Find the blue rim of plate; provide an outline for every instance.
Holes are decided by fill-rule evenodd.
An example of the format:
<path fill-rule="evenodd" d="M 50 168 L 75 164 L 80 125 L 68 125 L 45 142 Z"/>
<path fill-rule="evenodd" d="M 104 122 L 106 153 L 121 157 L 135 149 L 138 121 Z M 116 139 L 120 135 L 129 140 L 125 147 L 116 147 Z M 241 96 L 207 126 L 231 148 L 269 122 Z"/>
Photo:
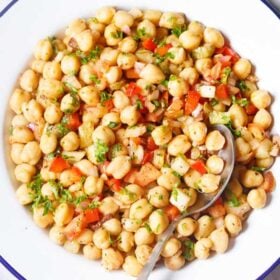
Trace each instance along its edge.
<path fill-rule="evenodd" d="M 14 269 L 12 265 L 10 265 L 0 254 L 0 263 L 15 277 L 19 280 L 28 280 L 22 276 L 16 269 Z M 276 267 L 280 265 L 280 258 L 278 258 L 263 274 L 259 276 L 256 280 L 262 280 L 270 274 Z M 277 9 L 270 1 L 271 0 L 259 0 L 265 5 L 280 19 L 280 10 Z M 20 0 L 11 0 L 0 12 L 0 18 L 4 16 L 12 7 L 17 2 Z"/>

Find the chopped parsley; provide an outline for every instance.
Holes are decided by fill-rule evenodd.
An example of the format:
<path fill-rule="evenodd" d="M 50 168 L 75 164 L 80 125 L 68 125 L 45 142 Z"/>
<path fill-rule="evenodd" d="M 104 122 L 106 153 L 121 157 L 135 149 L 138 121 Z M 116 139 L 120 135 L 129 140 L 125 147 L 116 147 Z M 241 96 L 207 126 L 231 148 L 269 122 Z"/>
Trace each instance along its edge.
<path fill-rule="evenodd" d="M 265 171 L 265 168 L 264 167 L 252 166 L 251 169 L 252 170 L 259 172 L 261 172 Z"/>
<path fill-rule="evenodd" d="M 155 58 L 155 63 L 157 64 L 161 64 L 166 58 L 166 56 L 162 56 L 156 53 L 153 54 L 153 55 Z"/>
<path fill-rule="evenodd" d="M 152 100 L 151 103 L 155 106 L 155 110 L 153 111 L 159 110 L 157 109 L 161 108 L 161 104 L 159 100 Z"/>
<path fill-rule="evenodd" d="M 186 260 L 191 261 L 194 257 L 194 242 L 190 240 L 186 240 L 184 243 L 184 247 L 183 256 Z"/>
<path fill-rule="evenodd" d="M 67 82 L 65 82 L 64 85 L 69 88 L 71 94 L 75 95 L 78 94 L 78 89 L 76 88 L 71 84 Z"/>
<path fill-rule="evenodd" d="M 115 128 L 120 124 L 116 122 L 109 122 L 108 126 L 107 124 L 108 127 L 113 129 L 114 128 Z"/>
<path fill-rule="evenodd" d="M 13 134 L 13 130 L 14 130 L 13 126 L 10 126 L 9 129 L 9 135 L 12 136 Z"/>
<path fill-rule="evenodd" d="M 175 58 L 175 54 L 171 52 L 167 52 L 166 57 L 167 58 L 175 59 L 173 58 Z"/>
<path fill-rule="evenodd" d="M 231 97 L 232 101 L 233 104 L 237 104 L 241 106 L 242 107 L 246 107 L 249 103 L 248 99 L 246 98 L 240 98 L 238 99 L 234 96 L 236 95 L 232 95 Z"/>
<path fill-rule="evenodd" d="M 116 157 L 117 152 L 118 152 L 122 150 L 122 145 L 120 143 L 116 143 L 118 144 L 113 145 L 111 152 L 112 150 L 112 158 Z"/>
<path fill-rule="evenodd" d="M 141 39 L 143 37 L 147 35 L 146 30 L 144 27 L 143 28 L 137 29 L 136 34 L 133 38 L 136 42 L 137 41 Z"/>
<path fill-rule="evenodd" d="M 242 92 L 248 91 L 249 89 L 245 82 L 246 81 L 240 80 L 242 81 L 238 81 L 236 85 Z"/>
<path fill-rule="evenodd" d="M 222 73 L 221 76 L 221 83 L 223 84 L 227 84 L 228 80 L 229 77 L 232 71 L 230 67 L 225 67 L 227 68 L 224 68 Z"/>
<path fill-rule="evenodd" d="M 214 98 L 212 100 L 211 98 L 210 104 L 213 108 L 215 106 L 220 103 L 219 102 L 219 101 Z"/>
<path fill-rule="evenodd" d="M 232 122 L 230 120 L 229 122 L 225 124 L 230 130 L 234 136 L 239 137 L 241 137 L 241 131 L 238 130 L 233 128 L 232 126 Z"/>
<path fill-rule="evenodd" d="M 179 178 L 181 178 L 181 175 L 177 172 L 173 170 L 172 173 L 173 175 Z"/>
<path fill-rule="evenodd" d="M 82 195 L 77 197 L 73 199 L 73 203 L 74 205 L 78 205 L 82 202 L 86 200 L 88 197 L 88 196 L 84 194 Z"/>
<path fill-rule="evenodd" d="M 119 193 L 128 197 L 130 201 L 131 200 L 134 200 L 136 198 L 136 194 L 130 191 L 126 188 L 122 188 L 119 192 Z"/>
<path fill-rule="evenodd" d="M 145 223 L 144 226 L 149 233 L 153 232 L 152 231 L 148 223 Z"/>
<path fill-rule="evenodd" d="M 115 39 L 122 39 L 123 37 L 124 36 L 122 31 L 117 31 L 115 32 L 111 32 L 111 36 Z"/>
<path fill-rule="evenodd" d="M 147 124 L 146 129 L 147 129 L 147 133 L 151 134 L 150 133 L 155 129 L 155 126 L 152 124 Z"/>
<path fill-rule="evenodd" d="M 166 87 L 168 87 L 168 82 L 170 81 L 166 80 L 164 80 L 161 82 L 161 86 L 162 85 Z"/>
<path fill-rule="evenodd" d="M 96 60 L 100 55 L 101 51 L 100 47 L 96 46 L 96 48 L 94 50 L 90 51 L 90 53 L 88 55 L 81 51 L 80 50 L 76 51 L 76 55 L 81 59 L 81 63 L 83 64 L 87 64 L 88 62 L 92 60 Z"/>
<path fill-rule="evenodd" d="M 95 200 L 93 200 L 88 206 L 89 210 L 90 209 L 98 208 L 100 206 L 100 202 Z"/>
<path fill-rule="evenodd" d="M 95 156 L 98 163 L 103 163 L 106 159 L 106 154 L 109 150 L 108 146 L 106 144 L 99 140 L 98 139 L 95 145 Z"/>
<path fill-rule="evenodd" d="M 143 109 L 143 105 L 141 100 L 139 99 L 137 99 L 136 102 L 136 109 L 139 110 Z"/>
<path fill-rule="evenodd" d="M 177 188 L 173 188 L 172 191 L 171 196 L 175 199 L 173 200 L 178 201 L 178 197 L 179 193 Z"/>
<path fill-rule="evenodd" d="M 100 78 L 99 80 L 98 77 L 95 75 L 91 75 L 90 78 L 91 81 L 96 84 L 100 84 L 101 82 Z"/>
<path fill-rule="evenodd" d="M 67 125 L 62 122 L 56 125 L 56 129 L 59 134 L 60 137 L 62 137 L 66 135 L 70 130 L 65 126 Z"/>
<path fill-rule="evenodd" d="M 226 194 L 227 194 L 229 198 L 227 202 L 230 207 L 236 207 L 240 206 L 240 202 L 236 196 L 230 189 L 226 189 Z"/>
<path fill-rule="evenodd" d="M 170 81 L 174 81 L 178 79 L 177 78 L 176 76 L 172 74 L 173 75 L 170 75 L 169 79 Z"/>
<path fill-rule="evenodd" d="M 111 99 L 112 99 L 112 94 L 111 94 L 106 91 L 102 91 L 100 94 L 100 101 L 102 106 L 104 106 L 105 102 Z"/>
<path fill-rule="evenodd" d="M 186 30 L 187 30 L 187 27 L 185 25 L 181 25 L 183 26 L 174 27 L 171 31 L 172 34 L 179 38 L 180 35 Z"/>

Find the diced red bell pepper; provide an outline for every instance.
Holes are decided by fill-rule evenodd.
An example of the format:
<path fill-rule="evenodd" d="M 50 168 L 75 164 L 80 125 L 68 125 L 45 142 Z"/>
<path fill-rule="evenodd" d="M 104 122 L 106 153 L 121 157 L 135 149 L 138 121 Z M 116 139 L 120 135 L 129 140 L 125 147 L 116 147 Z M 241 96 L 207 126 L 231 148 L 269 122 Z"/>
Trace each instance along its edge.
<path fill-rule="evenodd" d="M 172 47 L 172 44 L 165 44 L 164 46 L 158 47 L 155 49 L 155 53 L 159 54 L 161 56 L 165 56 L 170 48 Z"/>
<path fill-rule="evenodd" d="M 207 173 L 207 170 L 205 165 L 203 161 L 201 160 L 197 160 L 196 162 L 191 165 L 191 168 L 197 171 L 201 174 L 203 175 L 203 174 Z"/>
<path fill-rule="evenodd" d="M 178 208 L 172 205 L 168 205 L 164 210 L 170 221 L 173 221 L 179 214 L 180 216 L 180 212 Z"/>
<path fill-rule="evenodd" d="M 247 114 L 250 115 L 255 115 L 257 113 L 258 109 L 251 103 L 249 103 L 246 107 L 245 109 Z"/>
<path fill-rule="evenodd" d="M 149 152 L 145 152 L 143 159 L 141 163 L 144 164 L 148 162 L 151 162 L 153 158 L 153 151 L 147 151 Z"/>
<path fill-rule="evenodd" d="M 116 179 L 112 178 L 108 180 L 107 179 L 106 183 L 112 190 L 117 192 L 121 190 L 121 181 L 120 179 Z"/>
<path fill-rule="evenodd" d="M 127 79 L 137 79 L 141 76 L 138 75 L 140 74 L 136 72 L 134 68 L 130 68 L 132 69 L 129 69 L 125 71 L 125 75 Z"/>
<path fill-rule="evenodd" d="M 113 100 L 112 99 L 108 99 L 110 100 L 106 100 L 104 103 L 105 108 L 106 107 L 108 111 L 111 111 L 114 107 Z"/>
<path fill-rule="evenodd" d="M 218 53 L 222 54 L 226 56 L 230 56 L 231 58 L 232 63 L 234 63 L 238 60 L 239 60 L 240 57 L 234 50 L 227 46 L 225 46 L 221 48 L 216 50 L 216 53 Z"/>
<path fill-rule="evenodd" d="M 150 135 L 147 139 L 147 143 L 146 146 L 149 151 L 153 151 L 159 147 L 155 144 L 155 143 L 152 137 Z"/>
<path fill-rule="evenodd" d="M 223 84 L 221 84 L 217 86 L 216 89 L 216 97 L 219 99 L 227 99 L 229 96 L 228 92 L 228 88 L 227 85 Z"/>
<path fill-rule="evenodd" d="M 85 223 L 88 224 L 92 223 L 97 222 L 101 219 L 101 214 L 98 209 L 99 208 L 96 208 L 92 209 L 88 209 L 84 211 L 84 215 Z"/>
<path fill-rule="evenodd" d="M 142 42 L 144 48 L 148 50 L 153 51 L 157 48 L 157 46 L 151 38 L 149 38 L 145 40 L 144 39 L 143 44 Z"/>
<path fill-rule="evenodd" d="M 74 166 L 72 166 L 70 170 L 71 171 L 72 179 L 73 181 L 78 182 L 80 181 L 83 175 L 79 168 L 78 168 Z"/>
<path fill-rule="evenodd" d="M 141 91 L 142 91 L 140 87 L 139 86 L 138 87 L 136 83 L 133 82 L 129 83 L 129 84 L 126 90 L 126 92 L 127 96 L 130 97 L 137 95 L 140 95 Z"/>
<path fill-rule="evenodd" d="M 185 113 L 186 115 L 190 115 L 195 109 L 199 103 L 200 98 L 200 94 L 196 91 L 189 91 L 185 100 Z"/>
<path fill-rule="evenodd" d="M 72 114 L 66 116 L 66 121 L 67 125 L 66 123 L 67 128 L 69 128 L 71 130 L 77 130 L 78 128 L 81 124 L 80 118 L 78 113 L 74 113 Z"/>
<path fill-rule="evenodd" d="M 134 168 L 132 168 L 126 175 L 123 180 L 124 180 L 124 182 L 133 184 L 135 183 L 137 178 L 138 170 Z"/>
<path fill-rule="evenodd" d="M 81 213 L 70 222 L 64 229 L 64 233 L 66 237 L 68 240 L 72 240 L 79 236 L 80 235 L 82 231 L 87 225 L 85 218 L 85 214 Z"/>
<path fill-rule="evenodd" d="M 70 167 L 70 164 L 66 160 L 61 157 L 57 156 L 58 157 L 54 158 L 50 166 L 50 168 L 49 168 L 51 172 L 59 173 Z"/>

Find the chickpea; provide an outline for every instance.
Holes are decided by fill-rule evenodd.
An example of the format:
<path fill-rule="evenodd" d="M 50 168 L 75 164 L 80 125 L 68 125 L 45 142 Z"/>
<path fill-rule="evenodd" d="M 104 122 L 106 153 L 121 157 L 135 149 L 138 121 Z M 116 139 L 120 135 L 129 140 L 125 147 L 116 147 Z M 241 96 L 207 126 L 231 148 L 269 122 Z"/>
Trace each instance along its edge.
<path fill-rule="evenodd" d="M 44 215 L 44 208 L 42 207 L 34 207 L 33 210 L 33 219 L 36 225 L 37 225 L 42 228 L 45 228 L 53 224 L 53 216 L 50 212 Z"/>
<path fill-rule="evenodd" d="M 270 168 L 274 162 L 274 158 L 270 156 L 271 157 L 269 157 L 262 159 L 256 159 L 256 165 L 263 168 Z"/>
<path fill-rule="evenodd" d="M 34 54 L 35 58 L 39 60 L 47 61 L 51 58 L 53 54 L 53 50 L 52 45 L 49 39 L 45 39 L 41 40 L 37 43 Z"/>
<path fill-rule="evenodd" d="M 150 189 L 147 196 L 150 203 L 152 205 L 158 208 L 161 208 L 167 206 L 169 203 L 169 194 L 167 190 L 163 187 L 161 186 L 157 186 L 155 187 Z"/>
<path fill-rule="evenodd" d="M 197 71 L 194 67 L 186 67 L 180 72 L 179 77 L 185 80 L 188 84 L 193 85 L 196 83 L 199 77 L 199 73 Z"/>
<path fill-rule="evenodd" d="M 79 243 L 75 240 L 69 241 L 71 240 L 66 240 L 64 244 L 64 248 L 69 252 L 74 254 L 78 254 L 80 250 L 80 246 L 81 247 Z"/>
<path fill-rule="evenodd" d="M 176 158 L 171 161 L 171 168 L 175 171 L 181 176 L 185 175 L 188 170 L 189 170 L 190 166 L 185 157 L 181 155 L 178 155 Z"/>
<path fill-rule="evenodd" d="M 205 42 L 210 44 L 214 46 L 215 48 L 219 48 L 223 47 L 224 43 L 224 38 L 220 31 L 219 31 L 216 29 L 207 27 L 204 31 L 204 40 Z"/>
<path fill-rule="evenodd" d="M 64 234 L 63 227 L 57 226 L 59 225 L 55 225 L 50 229 L 49 234 L 49 238 L 54 242 L 59 245 L 63 245 L 65 243 L 66 239 L 66 238 Z"/>
<path fill-rule="evenodd" d="M 209 58 L 204 58 L 200 59 L 197 59 L 195 62 L 195 68 L 199 73 L 203 75 L 205 73 L 210 70 L 210 69 L 212 66 L 212 60 Z"/>
<path fill-rule="evenodd" d="M 32 165 L 24 163 L 17 165 L 14 171 L 15 175 L 15 176 L 17 180 L 18 181 L 22 183 L 29 183 L 36 172 L 36 168 Z"/>
<path fill-rule="evenodd" d="M 197 240 L 199 240 L 201 239 L 209 236 L 211 232 L 215 229 L 215 225 L 212 218 L 211 217 L 207 215 L 202 215 L 197 221 L 197 227 L 195 231 L 194 235 Z"/>
<path fill-rule="evenodd" d="M 106 44 L 110 46 L 117 46 L 120 42 L 123 39 L 119 35 L 121 31 L 119 31 L 117 27 L 113 24 L 110 24 L 106 26 L 104 32 L 104 36 L 106 40 Z"/>
<path fill-rule="evenodd" d="M 242 229 L 242 224 L 241 220 L 237 215 L 231 214 L 226 214 L 224 222 L 225 222 L 225 226 L 227 230 L 230 234 L 231 236 L 235 236 L 239 234 Z"/>
<path fill-rule="evenodd" d="M 162 256 L 166 258 L 168 258 L 174 256 L 181 248 L 181 243 L 177 238 L 173 237 L 171 237 L 165 244 L 162 250 L 161 255 Z"/>
<path fill-rule="evenodd" d="M 264 207 L 266 203 L 267 197 L 265 190 L 261 188 L 251 190 L 248 194 L 247 199 L 248 204 L 254 209 L 259 209 Z"/>
<path fill-rule="evenodd" d="M 86 24 L 85 20 L 81 19 L 76 19 L 72 21 L 67 28 L 65 32 L 66 35 L 68 36 L 72 36 L 81 32 L 86 29 Z"/>
<path fill-rule="evenodd" d="M 79 70 L 81 65 L 80 66 L 80 61 L 78 57 L 74 55 L 68 55 L 64 56 L 61 62 L 61 68 L 62 72 L 66 75 L 75 75 L 77 74 Z"/>
<path fill-rule="evenodd" d="M 97 10 L 96 11 L 96 18 L 99 22 L 104 24 L 108 24 L 112 21 L 113 17 L 116 12 L 114 8 L 112 7 L 102 7 Z"/>
<path fill-rule="evenodd" d="M 194 141 L 193 146 L 195 142 L 195 145 L 202 145 L 205 141 L 207 133 L 207 125 L 206 127 L 205 123 L 196 121 L 190 124 L 188 130 L 189 134 L 188 135 L 190 139 L 191 139 L 193 143 Z"/>
<path fill-rule="evenodd" d="M 134 53 L 137 49 L 137 44 L 135 40 L 131 37 L 127 37 L 123 39 L 119 44 L 119 48 L 121 52 L 126 53 Z"/>
<path fill-rule="evenodd" d="M 215 131 L 212 131 L 207 135 L 205 143 L 207 150 L 212 151 L 218 151 L 223 148 L 223 147 L 225 143 L 225 137 L 217 130 L 213 130 Z"/>
<path fill-rule="evenodd" d="M 177 228 L 177 232 L 182 236 L 190 236 L 194 233 L 196 229 L 198 224 L 197 221 L 189 217 L 182 219 L 178 224 L 176 230 Z"/>
<path fill-rule="evenodd" d="M 80 50 L 84 52 L 86 52 L 90 51 L 93 47 L 94 43 L 94 39 L 93 36 L 92 31 L 87 29 L 75 35 L 75 39 L 77 43 Z"/>
<path fill-rule="evenodd" d="M 42 107 L 36 100 L 32 99 L 26 103 L 24 103 L 22 104 L 22 108 L 23 114 L 27 121 L 30 122 L 36 122 L 40 120 L 42 118 L 43 114 L 43 109 Z"/>
<path fill-rule="evenodd" d="M 120 234 L 122 230 L 121 222 L 117 219 L 115 218 L 111 218 L 113 219 L 107 220 L 107 221 L 103 223 L 103 228 L 108 231 L 110 235 L 116 236 Z"/>
<path fill-rule="evenodd" d="M 93 231 L 89 229 L 85 228 L 87 229 L 82 230 L 82 231 L 77 238 L 78 239 L 76 239 L 79 244 L 83 245 L 90 244 L 92 242 L 93 236 Z"/>
<path fill-rule="evenodd" d="M 37 73 L 36 73 L 31 69 L 27 69 L 22 75 L 20 79 L 20 85 L 22 89 L 28 92 L 31 92 L 37 89 L 39 81 L 39 77 L 38 77 Z"/>
<path fill-rule="evenodd" d="M 203 37 L 203 35 L 205 28 L 200 22 L 195 21 L 191 21 L 188 26 L 188 30 L 190 30 L 190 31 L 199 35 L 202 37 Z"/>
<path fill-rule="evenodd" d="M 248 142 L 247 142 L 242 138 L 240 137 L 236 139 L 235 143 L 236 151 L 236 155 L 237 161 L 239 161 L 246 155 L 250 154 L 251 151 L 251 147 Z"/>
<path fill-rule="evenodd" d="M 151 213 L 153 208 L 151 204 L 146 200 L 148 199 L 143 198 L 138 200 L 131 205 L 129 212 L 129 218 L 132 219 L 138 219 L 140 220 L 145 218 Z"/>
<path fill-rule="evenodd" d="M 62 77 L 62 73 L 60 65 L 60 63 L 56 61 L 52 61 L 50 62 L 46 62 L 43 69 L 43 77 L 46 79 L 51 79 L 60 80 Z"/>
<path fill-rule="evenodd" d="M 51 105 L 47 107 L 44 113 L 44 119 L 50 124 L 55 124 L 59 123 L 61 119 L 63 114 L 60 109 L 58 105 L 54 104 L 49 104 Z"/>
<path fill-rule="evenodd" d="M 260 186 L 263 182 L 263 177 L 261 173 L 253 170 L 247 170 L 242 174 L 241 175 L 241 183 L 247 188 L 252 188 Z"/>
<path fill-rule="evenodd" d="M 115 137 L 114 133 L 111 129 L 106 126 L 99 126 L 93 131 L 92 138 L 95 143 L 96 143 L 99 141 L 103 142 L 106 145 L 112 145 L 115 141 Z"/>
<path fill-rule="evenodd" d="M 61 101 L 60 108 L 62 112 L 67 113 L 73 113 L 77 111 L 79 109 L 80 105 L 80 101 L 78 96 L 71 94 L 65 94 Z"/>
<path fill-rule="evenodd" d="M 194 254 L 196 258 L 201 259 L 207 259 L 209 257 L 210 253 L 210 249 L 212 246 L 213 245 L 211 240 L 208 238 L 203 238 L 201 239 L 195 243 L 194 248 Z"/>
<path fill-rule="evenodd" d="M 43 72 L 44 66 L 46 62 L 47 61 L 39 60 L 35 59 L 31 64 L 31 69 L 38 73 L 42 74 Z"/>
<path fill-rule="evenodd" d="M 120 53 L 118 56 L 117 60 L 117 64 L 121 69 L 126 70 L 134 67 L 134 65 L 136 61 L 136 56 L 134 54 L 128 53 Z"/>
<path fill-rule="evenodd" d="M 167 228 L 169 224 L 169 220 L 167 216 L 163 211 L 162 209 L 158 209 L 154 211 L 153 211 L 149 217 L 149 223 L 150 227 L 153 232 L 154 233 L 158 235 L 164 232 L 166 228 Z"/>
<path fill-rule="evenodd" d="M 188 87 L 186 83 L 183 79 L 178 77 L 174 75 L 171 75 L 171 76 L 168 83 L 168 90 L 171 95 L 179 98 L 186 94 L 188 90 Z"/>
<path fill-rule="evenodd" d="M 54 220 L 57 226 L 63 226 L 67 224 L 73 219 L 74 211 L 73 207 L 66 203 L 62 203 L 60 204 L 59 204 L 54 213 Z"/>
<path fill-rule="evenodd" d="M 93 235 L 93 241 L 96 247 L 100 249 L 106 249 L 110 247 L 110 236 L 109 232 L 102 228 L 100 228 L 96 230 Z"/>
<path fill-rule="evenodd" d="M 118 243 L 118 248 L 119 250 L 124 252 L 127 253 L 134 247 L 134 237 L 133 233 L 126 231 L 122 231 L 120 235 L 120 237 Z"/>
<path fill-rule="evenodd" d="M 92 195 L 96 195 L 101 194 L 103 189 L 104 183 L 103 179 L 93 176 L 88 176 L 85 181 L 84 186 L 84 190 L 86 194 L 91 196 Z"/>
<path fill-rule="evenodd" d="M 176 136 L 169 142 L 167 150 L 169 155 L 176 156 L 180 154 L 184 154 L 191 148 L 191 144 L 189 141 L 187 136 L 182 134 Z"/>
<path fill-rule="evenodd" d="M 150 227 L 147 225 L 146 227 L 142 227 L 138 229 L 135 233 L 134 237 L 135 241 L 135 244 L 139 246 L 140 245 L 148 245 L 153 243 L 155 238 L 155 236 L 151 231 Z"/>
<path fill-rule="evenodd" d="M 145 10 L 144 13 L 143 18 L 148 20 L 152 22 L 157 25 L 158 25 L 162 14 L 162 12 L 157 10 Z"/>
<path fill-rule="evenodd" d="M 196 184 L 200 179 L 201 178 L 201 174 L 197 171 L 193 169 L 191 169 L 184 175 L 183 179 L 184 177 L 184 183 L 185 181 L 186 185 L 192 188 L 195 188 Z"/>
<path fill-rule="evenodd" d="M 102 265 L 105 269 L 110 271 L 119 269 L 122 265 L 124 260 L 122 255 L 119 251 L 112 248 L 110 248 L 102 250 Z"/>
<path fill-rule="evenodd" d="M 139 275 L 143 268 L 143 264 L 142 266 L 138 261 L 135 256 L 131 255 L 126 257 L 124 263 L 122 267 L 125 272 L 132 276 L 137 277 Z"/>
<path fill-rule="evenodd" d="M 41 192 L 43 196 L 48 198 L 50 200 L 54 200 L 55 198 L 55 194 L 54 196 L 55 190 L 56 190 L 54 185 L 50 182 L 46 182 L 48 183 L 43 184 L 41 190 Z"/>
<path fill-rule="evenodd" d="M 93 83 L 92 78 L 95 74 L 93 66 L 90 64 L 85 64 L 80 67 L 79 78 L 81 81 L 88 85 Z M 100 78 L 100 82 L 101 84 L 101 80 Z"/>
<path fill-rule="evenodd" d="M 135 184 L 129 184 L 120 191 L 116 193 L 115 192 L 115 197 L 124 204 L 128 204 L 129 205 L 133 203 L 137 200 L 140 199 L 143 194 L 143 191 L 141 187 Z"/>
<path fill-rule="evenodd" d="M 125 230 L 131 232 L 136 232 L 139 228 L 141 224 L 141 220 L 125 218 L 122 218 L 122 225 Z"/>
<path fill-rule="evenodd" d="M 257 91 L 253 91 L 250 97 L 251 101 L 255 107 L 257 107 L 259 109 L 264 109 L 270 106 L 271 102 L 271 97 L 269 93 L 267 91 L 263 90 L 255 90 Z"/>
<path fill-rule="evenodd" d="M 121 79 L 122 75 L 122 71 L 120 67 L 116 66 L 113 66 L 105 73 L 105 77 L 108 83 L 111 84 L 118 82 Z"/>
<path fill-rule="evenodd" d="M 116 203 L 113 197 L 105 197 L 102 201 L 100 207 L 99 205 L 99 210 L 103 215 L 114 214 L 119 210 L 119 206 Z"/>
<path fill-rule="evenodd" d="M 236 76 L 240 79 L 242 79 L 242 80 L 247 78 L 251 72 L 252 66 L 250 61 L 246 59 L 242 58 L 240 58 L 233 66 L 233 71 Z"/>
<path fill-rule="evenodd" d="M 184 266 L 185 264 L 185 259 L 181 254 L 181 252 L 179 252 L 179 253 L 174 256 L 173 256 L 169 258 L 164 258 L 164 264 L 168 269 L 173 270 L 178 270 Z"/>
<path fill-rule="evenodd" d="M 102 250 L 96 247 L 93 243 L 90 243 L 86 245 L 83 248 L 83 255 L 88 259 L 93 260 L 97 260 L 101 259 L 102 254 Z"/>
<path fill-rule="evenodd" d="M 22 104 L 29 101 L 31 98 L 31 94 L 20 89 L 16 89 L 13 93 L 10 99 L 9 106 L 10 104 L 11 109 L 17 114 L 23 113 L 22 112 Z"/>
<path fill-rule="evenodd" d="M 140 114 L 136 107 L 137 106 L 128 106 L 123 109 L 122 110 L 120 114 L 120 118 L 121 122 L 128 125 L 128 126 L 132 126 L 136 124 L 137 123 L 140 116 Z"/>
<path fill-rule="evenodd" d="M 131 160 L 129 156 L 119 156 L 112 159 L 112 160 L 108 166 L 106 172 L 107 170 L 107 173 L 112 175 L 115 179 L 120 179 L 122 178 L 130 171 L 131 167 Z"/>
<path fill-rule="evenodd" d="M 264 109 L 260 109 L 256 114 L 254 117 L 253 122 L 254 123 L 258 125 L 265 130 L 269 128 L 271 125 L 272 121 L 272 117 L 270 113 L 266 110 Z"/>
<path fill-rule="evenodd" d="M 140 30 L 145 30 L 145 34 L 142 36 L 141 37 L 142 40 L 149 39 L 147 38 L 155 37 L 156 35 L 156 26 L 150 21 L 146 19 L 145 19 L 139 23 L 137 27 L 137 31 Z"/>
<path fill-rule="evenodd" d="M 16 196 L 21 205 L 25 205 L 30 204 L 33 200 L 32 195 L 32 191 L 27 186 L 27 184 L 21 184 L 16 191 Z"/>
<path fill-rule="evenodd" d="M 260 188 L 264 189 L 267 192 L 265 193 L 270 193 L 274 191 L 276 184 L 275 178 L 274 177 L 271 171 L 264 173 L 264 181 L 261 185 Z"/>
<path fill-rule="evenodd" d="M 11 150 L 10 155 L 12 160 L 15 164 L 19 164 L 23 163 L 21 157 L 22 150 L 24 149 L 24 144 L 19 143 L 15 143 L 11 145 Z"/>
<path fill-rule="evenodd" d="M 148 245 L 140 245 L 136 247 L 135 252 L 136 257 L 138 262 L 143 265 L 145 265 L 147 262 L 152 252 L 152 247 L 151 247 Z"/>
<path fill-rule="evenodd" d="M 156 145 L 161 146 L 167 144 L 172 138 L 172 133 L 171 129 L 167 126 L 165 126 L 161 125 L 163 126 L 159 126 L 154 129 L 151 134 Z"/>
<path fill-rule="evenodd" d="M 118 65 L 117 64 L 117 59 L 120 52 L 119 51 L 119 50 L 111 48 L 112 47 L 107 47 L 105 48 L 104 48 L 100 56 L 100 60 L 103 61 L 104 61 L 110 66 Z"/>
<path fill-rule="evenodd" d="M 158 184 L 159 185 L 167 189 L 168 190 L 173 190 L 171 189 L 175 186 L 178 186 L 180 183 L 180 178 L 177 177 L 179 176 L 174 175 L 174 171 L 170 168 L 162 168 L 162 175 L 156 179 Z"/>
<path fill-rule="evenodd" d="M 140 77 L 150 84 L 160 84 L 165 78 L 165 76 L 161 69 L 157 66 L 149 63 L 144 67 L 140 73 Z"/>
<path fill-rule="evenodd" d="M 209 238 L 212 242 L 212 249 L 218 253 L 223 253 L 227 250 L 229 241 L 229 237 L 224 227 L 222 227 L 215 230 L 210 234 Z"/>
<path fill-rule="evenodd" d="M 57 146 L 57 138 L 55 134 L 51 133 L 52 134 L 43 134 L 40 140 L 40 148 L 41 150 L 44 154 L 48 154 L 54 152 Z"/>
<path fill-rule="evenodd" d="M 172 54 L 172 56 L 168 58 L 170 62 L 178 65 L 182 63 L 186 60 L 186 53 L 184 49 L 180 47 L 173 47 L 168 50 L 168 53 Z"/>
<path fill-rule="evenodd" d="M 222 158 L 218 156 L 214 155 L 213 155 L 209 157 L 206 162 L 206 165 L 210 173 L 216 174 L 220 174 L 223 170 L 224 166 L 224 162 Z"/>
<path fill-rule="evenodd" d="M 113 95 L 113 99 L 114 107 L 120 110 L 124 109 L 124 108 L 129 106 L 130 102 L 129 98 L 120 90 L 116 91 L 115 91 Z M 129 109 L 132 110 L 132 109 L 133 108 Z"/>
<path fill-rule="evenodd" d="M 202 192 L 209 193 L 216 191 L 218 189 L 220 180 L 220 176 L 212 174 L 206 174 L 202 175 L 199 185 L 199 186 L 202 191 Z"/>
<path fill-rule="evenodd" d="M 117 112 L 111 112 L 103 116 L 101 124 L 104 126 L 108 126 L 112 128 L 112 130 L 117 130 L 120 126 L 120 114 Z"/>
<path fill-rule="evenodd" d="M 171 29 L 175 27 L 180 26 L 184 24 L 185 24 L 185 18 L 183 14 L 181 13 L 165 12 L 161 15 L 160 19 L 159 24 L 160 27 L 164 27 L 168 29 Z"/>
<path fill-rule="evenodd" d="M 78 149 L 79 145 L 80 144 L 78 135 L 74 132 L 72 131 L 68 133 L 60 140 L 60 145 L 61 145 L 64 151 L 74 151 Z"/>
<path fill-rule="evenodd" d="M 51 99 L 57 99 L 61 97 L 64 92 L 64 90 L 62 82 L 57 80 L 51 79 L 40 79 L 39 85 L 38 92 L 44 96 Z"/>
<path fill-rule="evenodd" d="M 34 141 L 30 142 L 28 142 L 24 147 L 20 155 L 22 163 L 23 162 L 28 163 L 31 165 L 36 165 L 39 161 L 41 157 L 41 151 L 38 142 Z"/>
<path fill-rule="evenodd" d="M 186 50 L 190 51 L 195 49 L 200 46 L 201 40 L 201 36 L 196 34 L 189 30 L 182 32 L 179 38 L 179 40 L 182 45 Z"/>
<path fill-rule="evenodd" d="M 232 122 L 232 124 L 234 128 L 238 128 L 246 125 L 248 121 L 248 117 L 245 111 L 241 106 L 237 104 L 233 104 L 229 109 L 229 111 L 228 112 Z"/>
<path fill-rule="evenodd" d="M 125 27 L 126 26 L 131 27 L 133 25 L 134 19 L 132 15 L 125 11 L 120 10 L 116 12 L 113 19 L 115 26 L 121 29 Z"/>

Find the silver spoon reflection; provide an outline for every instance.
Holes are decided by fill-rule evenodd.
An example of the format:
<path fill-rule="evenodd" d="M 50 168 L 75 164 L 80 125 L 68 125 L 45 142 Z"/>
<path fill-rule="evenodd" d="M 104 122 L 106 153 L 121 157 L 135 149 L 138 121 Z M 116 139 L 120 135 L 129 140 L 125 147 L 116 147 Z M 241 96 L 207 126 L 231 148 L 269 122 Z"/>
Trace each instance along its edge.
<path fill-rule="evenodd" d="M 180 215 L 175 219 L 172 222 L 158 240 L 147 263 L 143 268 L 137 280 L 146 280 L 149 276 L 155 265 L 159 257 L 165 243 L 170 238 L 174 231 L 177 225 L 180 220 L 186 217 L 203 211 L 209 207 L 220 197 L 227 185 L 229 181 L 233 171 L 235 162 L 235 156 L 234 139 L 230 130 L 226 126 L 222 125 L 213 125 L 210 130 L 219 130 L 224 136 L 226 140 L 225 146 L 220 150 L 218 154 L 224 161 L 225 165 L 221 175 L 221 185 L 218 191 L 213 194 L 198 193 L 197 201 L 192 207 L 188 208 L 188 212 Z"/>

